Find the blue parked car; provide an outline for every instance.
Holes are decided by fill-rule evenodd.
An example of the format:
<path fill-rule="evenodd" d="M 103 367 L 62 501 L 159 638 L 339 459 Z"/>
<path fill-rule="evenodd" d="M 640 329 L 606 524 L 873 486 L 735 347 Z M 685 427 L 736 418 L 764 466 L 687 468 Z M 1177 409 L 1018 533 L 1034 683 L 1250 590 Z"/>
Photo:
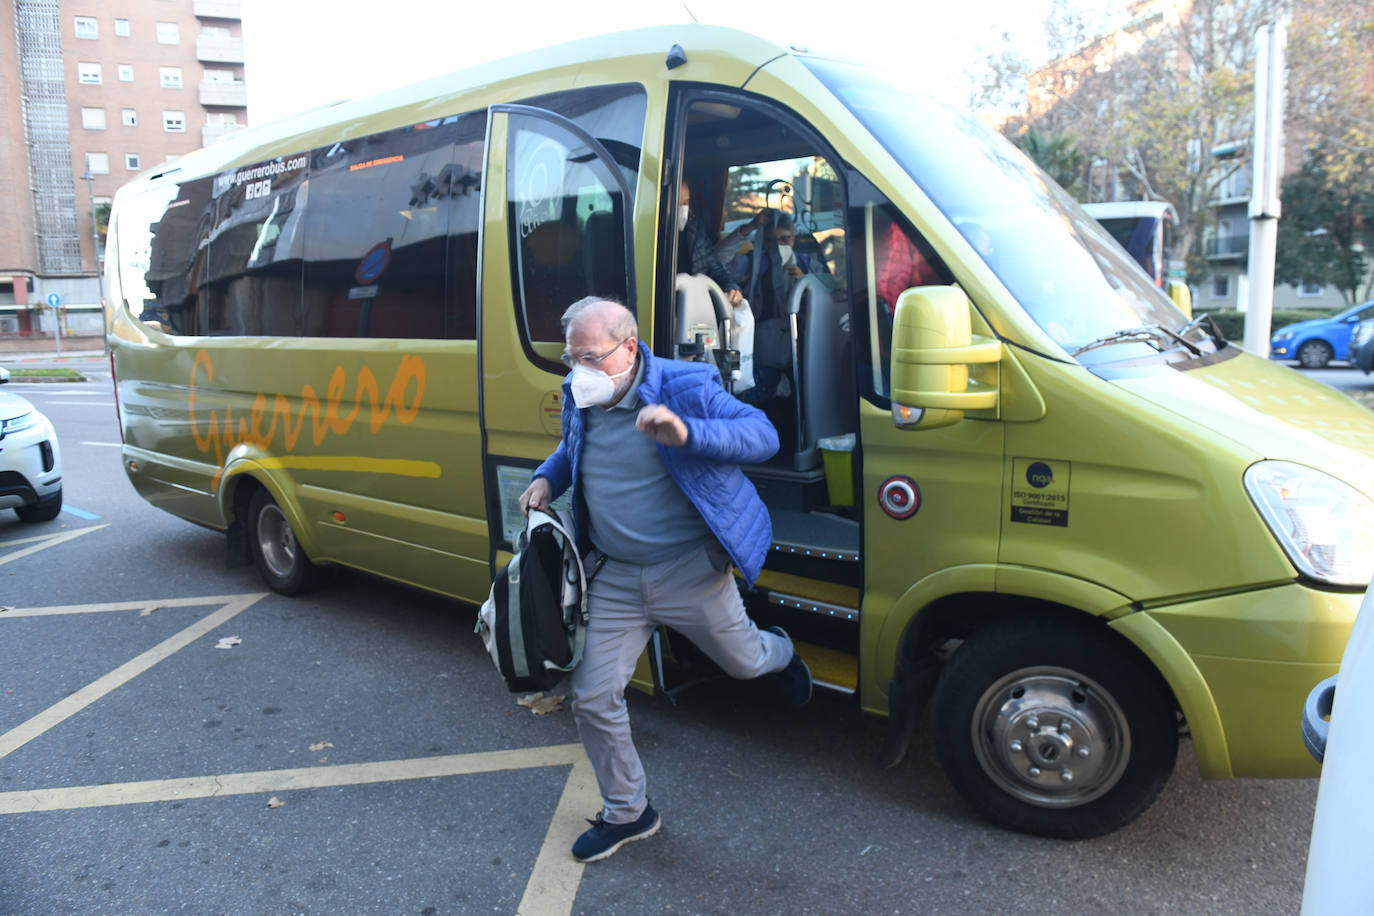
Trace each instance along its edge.
<path fill-rule="evenodd" d="M 1306 369 L 1322 368 L 1333 360 L 1350 360 L 1350 341 L 1353 329 L 1361 320 L 1374 317 L 1374 299 L 1326 319 L 1314 319 L 1289 325 L 1279 329 L 1272 335 L 1270 358 L 1278 360 L 1296 360 Z"/>

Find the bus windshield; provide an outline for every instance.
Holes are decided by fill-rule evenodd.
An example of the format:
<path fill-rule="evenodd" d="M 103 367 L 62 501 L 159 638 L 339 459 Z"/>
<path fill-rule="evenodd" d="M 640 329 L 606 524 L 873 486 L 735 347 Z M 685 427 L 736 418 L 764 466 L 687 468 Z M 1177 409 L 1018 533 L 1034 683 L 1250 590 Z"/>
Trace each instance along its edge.
<path fill-rule="evenodd" d="M 877 72 L 851 64 L 804 57 L 802 61 L 872 133 L 972 245 L 1039 326 L 1071 355 L 1079 348 L 1127 330 L 1160 326 L 1172 331 L 1185 325 L 1187 319 L 1101 226 L 1027 157 L 972 115 L 900 91 Z M 1120 337 L 1121 347 L 1092 347 L 1076 357 L 1084 365 L 1136 357 L 1158 351 L 1147 334 Z M 1206 334 L 1195 327 L 1187 332 L 1189 341 L 1208 351 L 1214 348 Z"/>

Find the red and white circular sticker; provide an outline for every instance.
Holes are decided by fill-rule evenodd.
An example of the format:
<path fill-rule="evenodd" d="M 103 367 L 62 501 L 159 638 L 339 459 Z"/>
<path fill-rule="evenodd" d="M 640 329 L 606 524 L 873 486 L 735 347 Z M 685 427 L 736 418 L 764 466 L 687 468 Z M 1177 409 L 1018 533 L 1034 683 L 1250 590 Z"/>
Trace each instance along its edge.
<path fill-rule="evenodd" d="M 883 510 L 894 519 L 903 520 L 910 518 L 918 511 L 921 501 L 920 490 L 913 479 L 903 476 L 893 476 L 884 481 L 880 488 L 879 501 Z"/>

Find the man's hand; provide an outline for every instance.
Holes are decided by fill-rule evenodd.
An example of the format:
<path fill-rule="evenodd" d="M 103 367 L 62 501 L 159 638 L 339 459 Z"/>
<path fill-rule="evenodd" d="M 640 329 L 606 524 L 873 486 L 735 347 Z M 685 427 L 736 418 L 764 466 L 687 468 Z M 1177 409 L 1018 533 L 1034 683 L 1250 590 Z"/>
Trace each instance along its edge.
<path fill-rule="evenodd" d="M 743 299 L 742 292 L 737 288 L 731 288 L 727 294 L 727 300 L 732 307 L 737 307 L 742 303 Z"/>
<path fill-rule="evenodd" d="M 785 267 L 785 271 L 790 278 L 795 281 L 799 279 L 803 276 L 803 272 L 799 266 L 794 261 L 790 261 Z"/>
<path fill-rule="evenodd" d="M 531 508 L 543 510 L 548 507 L 551 495 L 551 487 L 547 479 L 537 476 L 519 497 L 519 505 L 523 515 L 527 515 Z"/>
<path fill-rule="evenodd" d="M 688 439 L 688 430 L 683 420 L 664 404 L 645 406 L 637 415 L 636 428 L 648 435 L 656 442 L 673 447 L 680 447 L 686 444 Z"/>

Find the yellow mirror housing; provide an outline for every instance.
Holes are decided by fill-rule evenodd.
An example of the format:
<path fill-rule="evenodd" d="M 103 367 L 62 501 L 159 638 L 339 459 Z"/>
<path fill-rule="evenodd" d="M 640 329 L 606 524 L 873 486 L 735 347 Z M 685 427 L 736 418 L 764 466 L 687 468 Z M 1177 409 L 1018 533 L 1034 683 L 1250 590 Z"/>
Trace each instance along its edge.
<path fill-rule="evenodd" d="M 1180 280 L 1169 280 L 1168 285 L 1168 295 L 1177 307 L 1188 317 L 1192 318 L 1192 310 L 1191 291 L 1187 284 Z"/>
<path fill-rule="evenodd" d="M 898 427 L 926 429 L 950 425 L 963 419 L 965 411 L 993 409 L 997 406 L 997 385 L 969 379 L 970 364 L 998 363 L 1002 357 L 1002 343 L 994 338 L 971 335 L 970 303 L 963 290 L 955 286 L 932 286 L 908 289 L 898 298 L 894 316 L 890 371 L 893 421 Z"/>

